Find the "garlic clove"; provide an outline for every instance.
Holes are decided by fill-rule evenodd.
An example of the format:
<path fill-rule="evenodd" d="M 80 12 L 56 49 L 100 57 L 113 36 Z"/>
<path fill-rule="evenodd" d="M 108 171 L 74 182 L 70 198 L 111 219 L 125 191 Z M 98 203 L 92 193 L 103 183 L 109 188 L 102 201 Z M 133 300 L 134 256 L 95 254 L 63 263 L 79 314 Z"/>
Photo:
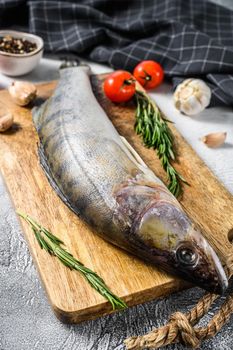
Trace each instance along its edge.
<path fill-rule="evenodd" d="M 220 146 L 225 142 L 227 135 L 227 133 L 225 132 L 215 132 L 217 133 L 212 133 L 208 134 L 201 138 L 201 141 L 207 145 L 208 147 L 212 148 L 216 148 Z"/>
<path fill-rule="evenodd" d="M 195 97 L 197 96 L 191 95 L 188 100 L 186 100 L 183 102 L 180 110 L 184 113 L 188 115 L 194 115 L 199 113 L 203 110 L 201 102 Z"/>
<path fill-rule="evenodd" d="M 8 89 L 9 92 L 13 100 L 17 105 L 22 106 L 26 106 L 36 98 L 36 95 L 37 91 L 35 85 L 29 82 L 20 81 L 16 81 L 12 83 L 12 84 Z"/>
<path fill-rule="evenodd" d="M 195 91 L 193 87 L 189 86 L 186 85 L 185 88 L 184 88 L 180 90 L 180 94 L 179 97 L 185 100 L 189 99 L 189 98 L 194 96 L 194 93 Z"/>
<path fill-rule="evenodd" d="M 196 97 L 200 102 L 201 104 L 205 109 L 209 104 L 210 98 L 210 96 L 207 96 L 209 95 L 202 92 L 204 91 L 200 90 L 198 92 L 197 90 Z"/>
<path fill-rule="evenodd" d="M 211 97 L 211 91 L 205 82 L 199 79 L 194 79 L 190 78 L 185 80 L 180 84 L 177 87 L 173 95 L 175 107 L 182 112 L 188 115 L 194 115 L 199 113 L 203 110 L 209 105 Z"/>
<path fill-rule="evenodd" d="M 14 120 L 13 119 L 13 115 L 9 112 L 4 115 L 0 115 L 0 132 L 4 132 L 9 129 L 12 125 Z"/>
<path fill-rule="evenodd" d="M 211 93 L 211 91 L 209 87 L 203 80 L 199 79 L 191 79 L 190 83 L 189 81 L 189 86 L 191 86 L 195 88 L 198 88 L 198 90 L 201 90 L 206 93 L 210 95 Z"/>
<path fill-rule="evenodd" d="M 203 94 L 203 95 L 200 96 L 199 99 L 201 103 L 201 104 L 204 108 L 208 107 L 210 101 L 210 97 L 207 96 Z"/>

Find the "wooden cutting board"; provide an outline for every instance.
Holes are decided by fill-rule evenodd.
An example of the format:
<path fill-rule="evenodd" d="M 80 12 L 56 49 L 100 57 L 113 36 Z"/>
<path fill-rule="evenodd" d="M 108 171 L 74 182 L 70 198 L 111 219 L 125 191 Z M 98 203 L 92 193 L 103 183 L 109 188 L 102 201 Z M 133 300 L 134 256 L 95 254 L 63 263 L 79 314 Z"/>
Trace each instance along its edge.
<path fill-rule="evenodd" d="M 1 108 L 7 108 L 14 114 L 15 124 L 11 130 L 0 135 L 0 168 L 12 198 L 15 208 L 29 214 L 63 240 L 70 252 L 87 266 L 97 272 L 107 283 L 110 288 L 127 302 L 129 306 L 148 301 L 186 287 L 190 285 L 178 279 L 167 275 L 155 267 L 145 263 L 116 247 L 104 241 L 93 232 L 71 211 L 62 202 L 50 186 L 39 164 L 37 153 L 37 135 L 33 127 L 30 108 L 17 107 L 11 100 L 7 91 L 0 91 L 0 98 Z M 217 251 L 220 257 L 224 263 L 232 257 L 233 250 L 228 238 L 229 233 L 233 228 L 233 198 L 219 182 L 177 131 L 174 125 L 170 125 L 175 136 L 177 150 L 179 155 L 176 167 L 191 185 L 185 187 L 181 203 L 187 213 L 203 230 L 207 238 Z M 63 322 L 74 323 L 95 318 L 111 312 L 111 306 L 104 298 L 91 288 L 79 273 L 71 271 L 65 267 L 53 257 L 40 249 L 29 227 L 22 221 L 23 230 L 52 306 L 56 314 Z M 154 151 L 145 149 L 139 136 L 135 135 L 134 128 L 134 106 L 117 106 L 106 100 L 102 92 L 102 84 L 103 76 L 93 76 L 92 80 L 93 88 L 99 101 L 116 127 L 120 134 L 124 136 L 141 156 L 145 162 L 162 180 L 166 181 L 166 176 Z M 57 82 L 46 83 L 38 86 L 38 97 L 36 104 L 50 96 Z"/>

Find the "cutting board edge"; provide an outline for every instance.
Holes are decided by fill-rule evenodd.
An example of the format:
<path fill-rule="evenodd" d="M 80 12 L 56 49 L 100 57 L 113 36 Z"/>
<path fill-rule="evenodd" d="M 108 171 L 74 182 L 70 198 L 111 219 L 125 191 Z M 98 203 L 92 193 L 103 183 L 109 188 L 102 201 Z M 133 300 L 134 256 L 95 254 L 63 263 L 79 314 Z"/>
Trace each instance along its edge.
<path fill-rule="evenodd" d="M 117 313 L 124 311 L 125 310 L 112 310 L 110 303 L 105 301 L 97 305 L 90 306 L 90 307 L 82 310 L 78 310 L 68 311 L 63 308 L 56 305 L 53 302 L 49 297 L 46 287 L 45 287 L 47 295 L 49 299 L 53 310 L 56 316 L 62 323 L 69 324 L 75 324 L 91 320 L 94 320 L 100 317 L 106 316 L 110 314 Z M 126 302 L 128 307 L 131 307 L 149 302 L 161 297 L 167 296 L 179 291 L 187 289 L 193 287 L 193 286 L 186 282 L 174 278 L 167 282 L 159 286 L 152 287 L 147 290 L 143 290 L 143 297 L 140 291 L 131 294 L 126 297 L 122 295 L 122 299 Z M 156 292 L 156 293 L 152 295 L 152 292 Z"/>

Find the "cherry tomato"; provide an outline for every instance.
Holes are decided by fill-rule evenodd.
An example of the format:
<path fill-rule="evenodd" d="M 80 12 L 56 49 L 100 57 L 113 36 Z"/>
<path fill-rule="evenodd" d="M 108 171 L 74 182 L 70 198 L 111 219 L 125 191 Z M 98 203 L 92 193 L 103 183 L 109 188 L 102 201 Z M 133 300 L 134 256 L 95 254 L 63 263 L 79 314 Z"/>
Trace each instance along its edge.
<path fill-rule="evenodd" d="M 105 95 L 113 102 L 125 102 L 131 99 L 135 93 L 135 80 L 131 74 L 129 72 L 121 70 L 118 70 L 108 76 L 104 82 L 103 88 L 104 88 Z"/>
<path fill-rule="evenodd" d="M 146 61 L 143 61 L 136 66 L 134 70 L 133 74 L 137 81 L 146 89 L 152 89 L 156 87 L 162 83 L 164 77 L 164 73 L 163 69 L 160 64 L 154 61 L 150 60 Z"/>

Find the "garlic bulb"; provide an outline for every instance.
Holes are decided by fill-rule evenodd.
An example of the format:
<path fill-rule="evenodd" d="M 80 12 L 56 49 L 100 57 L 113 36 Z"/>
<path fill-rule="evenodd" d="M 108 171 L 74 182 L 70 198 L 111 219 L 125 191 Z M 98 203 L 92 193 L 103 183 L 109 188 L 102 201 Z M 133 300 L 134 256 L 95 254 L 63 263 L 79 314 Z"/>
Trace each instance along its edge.
<path fill-rule="evenodd" d="M 211 91 L 205 82 L 199 79 L 185 79 L 182 83 L 178 85 L 173 95 L 174 99 L 175 107 L 182 112 L 187 115 L 194 115 L 199 113 L 205 109 L 209 105 L 211 97 Z"/>
<path fill-rule="evenodd" d="M 16 81 L 12 83 L 12 84 L 8 89 L 9 92 L 12 98 L 17 105 L 21 106 L 25 106 L 35 99 L 37 91 L 35 85 L 29 82 L 17 81 Z"/>
<path fill-rule="evenodd" d="M 216 148 L 220 146 L 225 142 L 227 135 L 227 133 L 225 132 L 217 132 L 215 133 L 211 133 L 201 138 L 201 142 L 202 140 L 208 147 L 212 148 Z"/>
<path fill-rule="evenodd" d="M 5 113 L 7 114 L 0 115 L 0 132 L 3 132 L 7 130 L 12 126 L 13 122 L 13 117 L 11 113 L 9 112 Z"/>

